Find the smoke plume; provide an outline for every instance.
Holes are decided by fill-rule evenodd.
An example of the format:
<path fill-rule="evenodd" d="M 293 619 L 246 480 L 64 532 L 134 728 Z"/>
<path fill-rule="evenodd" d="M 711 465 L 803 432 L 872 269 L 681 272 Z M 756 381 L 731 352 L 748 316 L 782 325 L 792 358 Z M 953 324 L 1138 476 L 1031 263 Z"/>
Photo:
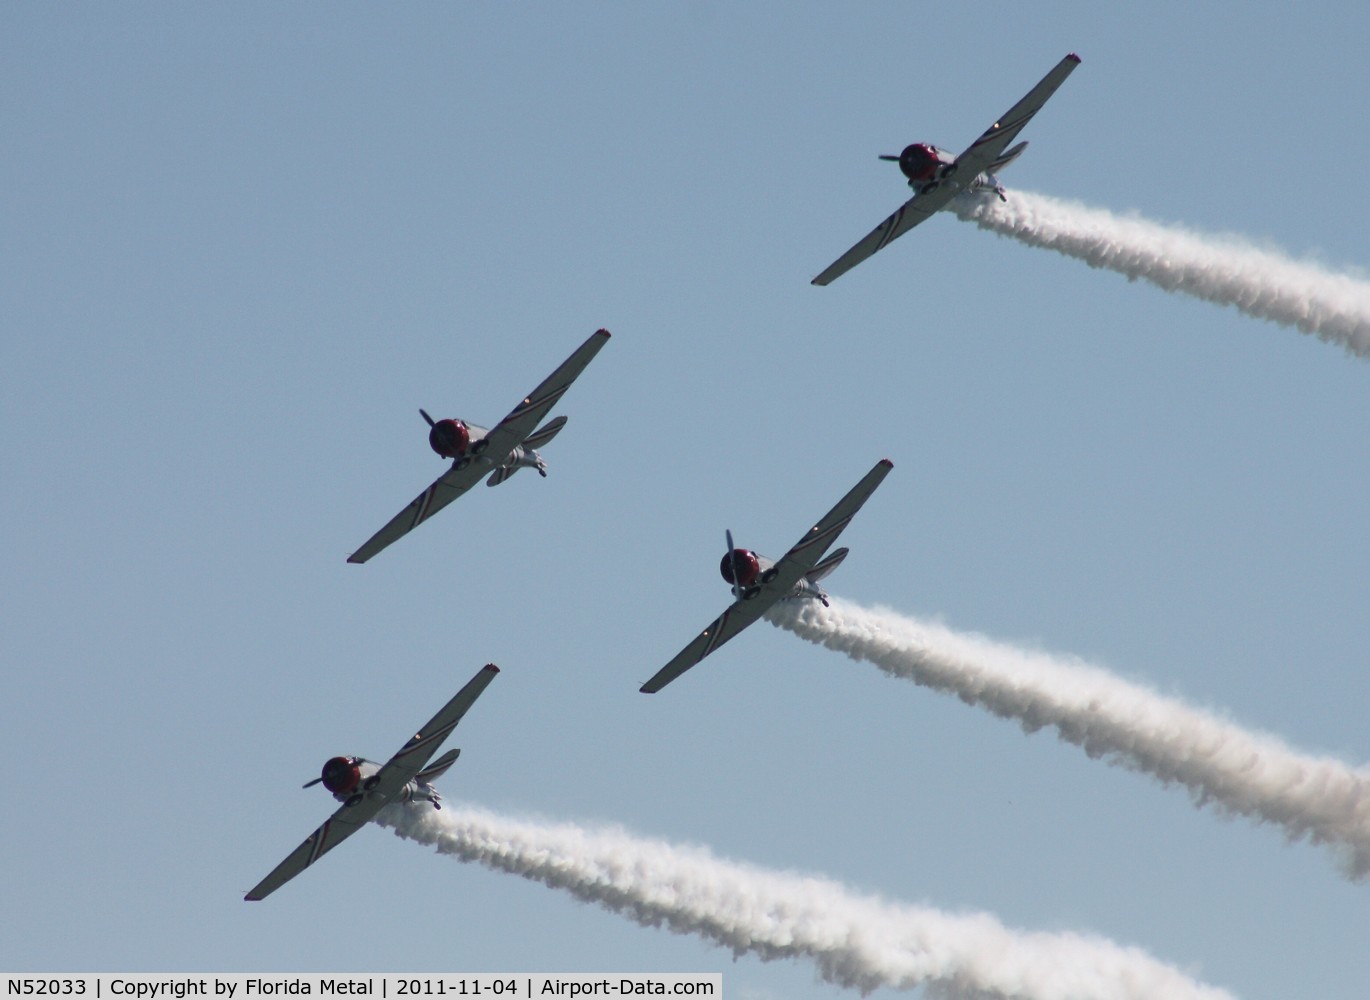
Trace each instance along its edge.
<path fill-rule="evenodd" d="M 954 914 L 857 895 L 828 879 L 771 871 L 714 857 L 708 850 L 637 837 L 621 829 L 513 820 L 473 808 L 436 810 L 390 806 L 378 818 L 400 836 L 436 847 L 438 852 L 548 885 L 646 926 L 701 937 L 743 956 L 811 959 L 824 980 L 865 993 L 880 987 L 926 988 L 926 997 L 1037 1000 L 1136 1000 L 1147 998 L 1232 1000 L 1227 991 L 1205 985 L 1140 951 L 1089 934 L 1015 932 L 987 913 Z"/>
<path fill-rule="evenodd" d="M 1114 270 L 1133 280 L 1142 278 L 1168 291 L 1178 291 L 1219 304 L 1230 305 L 1251 316 L 1291 326 L 1362 356 L 1370 355 L 1370 282 L 1348 274 L 1331 272 L 1313 263 L 1295 261 L 1274 250 L 1261 249 L 1237 237 L 1208 235 L 1152 222 L 1135 215 L 1121 216 L 1099 209 L 1030 192 L 1009 191 L 1007 202 L 984 196 L 959 197 L 951 204 L 958 217 L 1001 235 L 1082 260 L 1092 267 Z"/>
<path fill-rule="evenodd" d="M 918 621 L 885 609 L 870 610 L 834 599 L 829 609 L 814 602 L 783 602 L 766 612 L 769 621 L 809 641 L 871 663 L 887 673 L 957 697 L 1001 717 L 1017 720 L 1028 733 L 1050 726 L 1062 740 L 1080 747 L 1089 755 L 1186 787 L 1197 805 L 1215 805 L 1225 812 L 1279 825 L 1291 841 L 1304 838 L 1339 850 L 1348 876 L 1358 880 L 1370 873 L 1370 772 L 1329 757 L 1315 757 L 1295 751 L 1275 737 L 1254 732 L 1072 658 L 1022 650 L 975 635 L 957 633 L 939 625 Z"/>

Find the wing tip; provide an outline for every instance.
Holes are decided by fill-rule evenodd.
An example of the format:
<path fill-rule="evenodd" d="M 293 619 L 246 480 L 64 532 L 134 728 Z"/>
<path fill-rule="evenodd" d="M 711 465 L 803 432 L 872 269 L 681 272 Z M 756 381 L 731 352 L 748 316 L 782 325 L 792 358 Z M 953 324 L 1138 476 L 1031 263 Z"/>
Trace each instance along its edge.
<path fill-rule="evenodd" d="M 490 663 L 482 667 L 482 672 L 491 673 L 499 673 L 500 669 L 497 665 Z"/>
<path fill-rule="evenodd" d="M 657 693 L 659 688 L 650 686 L 649 684 L 645 684 L 639 688 L 639 693 L 652 694 Z"/>
<path fill-rule="evenodd" d="M 366 560 L 363 558 L 359 558 L 357 554 L 355 553 L 347 557 L 346 562 L 350 564 L 363 564 Z"/>
<path fill-rule="evenodd" d="M 893 469 L 893 463 L 890 459 L 886 458 L 882 458 L 876 465 L 889 469 Z"/>
<path fill-rule="evenodd" d="M 612 335 L 606 328 L 599 328 L 594 335 L 608 340 Z"/>
<path fill-rule="evenodd" d="M 1081 59 L 1076 53 L 1072 52 L 1065 57 L 1065 59 L 1073 63 L 1078 64 L 1081 62 Z"/>

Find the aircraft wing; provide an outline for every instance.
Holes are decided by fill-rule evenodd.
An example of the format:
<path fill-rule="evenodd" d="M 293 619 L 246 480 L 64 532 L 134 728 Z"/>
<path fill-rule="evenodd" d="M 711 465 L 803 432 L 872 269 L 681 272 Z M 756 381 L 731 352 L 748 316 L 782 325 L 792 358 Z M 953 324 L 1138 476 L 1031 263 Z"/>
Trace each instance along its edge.
<path fill-rule="evenodd" d="M 802 575 L 814 567 L 893 467 L 891 461 L 882 459 L 818 522 L 775 564 L 776 582 L 789 579 L 791 588 Z"/>
<path fill-rule="evenodd" d="M 849 492 L 778 561 L 751 597 L 739 599 L 640 688 L 641 693 L 655 693 L 761 617 L 771 606 L 792 593 L 801 576 L 813 568 L 892 468 L 892 463 L 886 459 L 876 464 Z"/>
<path fill-rule="evenodd" d="M 473 446 L 472 461 L 464 465 L 458 461 L 347 559 L 348 563 L 364 563 L 467 491 L 494 468 L 501 466 L 512 451 L 530 435 L 540 421 L 562 396 L 610 337 L 609 331 L 601 329 L 586 340 L 558 369 L 527 396 L 494 428 Z"/>
<path fill-rule="evenodd" d="M 954 187 L 943 185 L 927 193 L 916 195 L 907 201 L 890 216 L 810 282 L 815 285 L 825 286 L 890 243 L 894 240 L 944 207 L 957 192 Z"/>
<path fill-rule="evenodd" d="M 512 450 L 532 434 L 537 425 L 564 394 L 611 336 L 607 330 L 601 329 L 589 337 L 567 360 L 525 398 L 497 425 L 485 437 L 486 445 L 480 456 L 487 468 L 501 466 Z"/>
<path fill-rule="evenodd" d="M 263 899 L 316 861 L 324 854 L 358 830 L 375 816 L 385 804 L 384 800 L 364 798 L 353 805 L 343 805 L 320 827 L 313 833 L 243 898 L 249 902 Z"/>
<path fill-rule="evenodd" d="M 766 587 L 750 599 L 738 599 L 667 664 L 640 688 L 641 693 L 655 693 L 695 665 L 720 646 L 760 618 L 768 608 L 784 597 L 786 592 L 776 587 Z"/>
<path fill-rule="evenodd" d="M 487 664 L 425 725 L 419 729 L 373 778 L 374 786 L 367 790 L 369 796 L 384 802 L 393 800 L 410 780 L 419 773 L 476 700 L 499 672 L 499 668 L 493 664 Z"/>
<path fill-rule="evenodd" d="M 488 469 L 484 464 L 472 462 L 460 469 L 455 461 L 451 467 L 348 558 L 349 563 L 363 563 L 412 530 L 429 517 L 465 493 L 487 473 Z"/>
<path fill-rule="evenodd" d="M 1001 154 L 1079 64 L 1080 58 L 1072 53 L 1065 57 L 1021 100 L 992 125 L 956 159 L 957 178 L 963 185 L 968 184 Z"/>

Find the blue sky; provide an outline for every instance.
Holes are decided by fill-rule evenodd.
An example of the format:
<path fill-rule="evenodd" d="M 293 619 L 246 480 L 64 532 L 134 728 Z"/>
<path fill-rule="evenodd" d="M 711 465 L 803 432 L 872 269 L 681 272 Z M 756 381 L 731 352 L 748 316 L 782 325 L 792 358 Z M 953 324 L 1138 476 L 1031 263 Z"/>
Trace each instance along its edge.
<path fill-rule="evenodd" d="M 449 798 L 551 819 L 616 823 L 762 865 L 820 873 L 891 899 L 990 912 L 1023 929 L 1086 929 L 1143 948 L 1243 997 L 1361 997 L 1370 970 L 1366 887 L 1343 882 L 1324 852 L 1192 806 L 1185 795 L 760 624 L 657 697 L 636 689 L 729 600 L 717 570 L 724 533 L 775 557 L 881 456 L 896 469 L 849 530 L 833 593 L 1087 659 L 1306 748 L 1364 762 L 1366 681 L 1367 364 L 1312 338 L 936 218 L 824 290 L 808 280 L 896 206 L 908 189 L 878 156 L 918 140 L 960 150 L 1070 50 L 1084 62 L 1023 135 L 1032 143 L 1004 184 L 1266 243 L 1343 268 L 1364 268 L 1368 13 L 1351 5 L 1154 4 L 1134 15 L 1099 6 L 596 5 L 71 6 L 10 4 L 3 16 L 0 286 L 8 324 L 0 345 L 0 514 L 6 553 L 0 746 L 11 770 L 8 821 L 0 826 L 0 967 L 60 970 L 722 970 L 728 992 L 756 999 L 833 996 L 805 964 L 744 960 L 367 830 L 262 905 L 240 896 L 326 816 L 332 801 L 298 787 L 335 753 L 388 754 L 487 660 L 504 671 L 451 741 L 464 755 L 440 786 Z M 598 326 L 615 336 L 556 410 L 571 421 L 546 452 L 551 474 L 474 492 L 364 567 L 343 559 L 440 472 L 416 408 L 490 425 Z"/>

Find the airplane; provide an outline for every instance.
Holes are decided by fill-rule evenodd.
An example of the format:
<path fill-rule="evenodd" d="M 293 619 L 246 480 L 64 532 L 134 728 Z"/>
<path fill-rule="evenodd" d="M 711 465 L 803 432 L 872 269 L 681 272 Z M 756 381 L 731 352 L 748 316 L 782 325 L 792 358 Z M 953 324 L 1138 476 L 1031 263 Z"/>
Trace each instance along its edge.
<path fill-rule="evenodd" d="M 545 478 L 547 465 L 536 449 L 550 442 L 567 422 L 562 415 L 533 432 L 533 428 L 551 409 L 608 340 L 611 334 L 602 328 L 586 340 L 554 373 L 531 392 L 492 430 L 454 418 L 434 421 L 423 408 L 418 412 L 429 425 L 429 446 L 441 457 L 453 460 L 450 468 L 346 560 L 350 563 L 364 563 L 470 489 L 480 478 L 488 473 L 487 486 L 499 485 L 522 468 L 535 468 Z"/>
<path fill-rule="evenodd" d="M 1008 200 L 995 174 L 1021 155 L 1028 143 L 1023 141 L 1011 149 L 1007 147 L 1077 66 L 1081 60 L 1073 53 L 1063 58 L 1025 97 L 999 119 L 959 156 L 925 143 L 909 144 L 898 156 L 880 155 L 881 160 L 897 162 L 915 194 L 874 230 L 810 282 L 819 286 L 826 285 L 947 205 L 961 192 L 983 189 L 993 190 L 1002 200 Z"/>
<path fill-rule="evenodd" d="M 247 901 L 257 901 L 265 898 L 374 818 L 389 803 L 427 801 L 440 810 L 440 797 L 431 784 L 451 767 L 461 751 L 450 750 L 429 766 L 428 761 L 500 670 L 492 663 L 482 668 L 464 687 L 383 766 L 359 757 L 333 757 L 324 764 L 321 776 L 303 785 L 304 789 L 320 783 L 343 805 L 243 898 Z"/>
<path fill-rule="evenodd" d="M 841 548 L 824 558 L 824 554 L 893 467 L 891 461 L 881 460 L 816 524 L 779 560 L 774 562 L 750 550 L 735 548 L 730 530 L 725 533 L 727 549 L 719 569 L 737 600 L 639 689 L 643 693 L 656 693 L 761 617 L 772 606 L 785 599 L 817 600 L 827 606 L 830 600 L 818 583 L 844 561 L 849 549 Z"/>

